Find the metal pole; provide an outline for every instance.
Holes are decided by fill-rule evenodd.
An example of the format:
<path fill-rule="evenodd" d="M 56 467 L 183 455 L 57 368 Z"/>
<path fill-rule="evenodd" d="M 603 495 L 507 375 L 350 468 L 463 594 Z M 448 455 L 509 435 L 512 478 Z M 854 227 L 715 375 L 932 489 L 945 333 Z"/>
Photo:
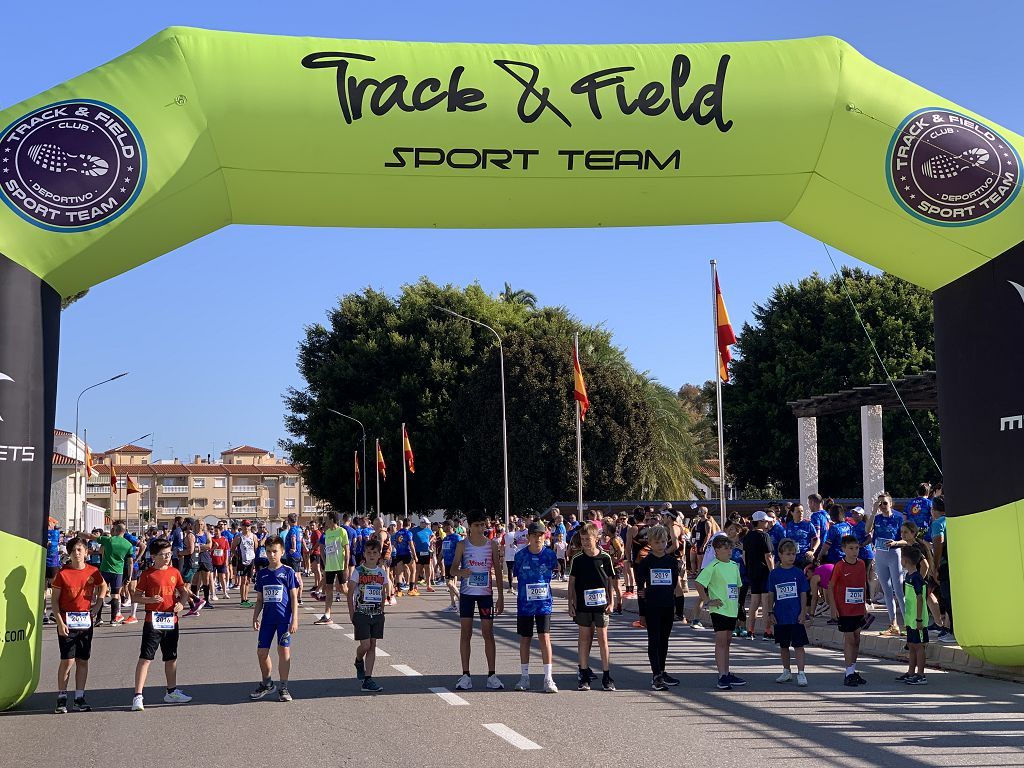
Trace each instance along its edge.
<path fill-rule="evenodd" d="M 76 441 L 80 441 L 79 428 L 79 411 L 80 401 L 85 392 L 97 387 L 128 375 L 128 372 L 124 372 L 87 387 L 80 392 L 76 400 L 75 425 L 75 433 Z M 77 524 L 78 511 L 78 487 L 80 476 L 76 462 L 76 475 L 74 496 L 75 510 L 75 521 Z"/>
<path fill-rule="evenodd" d="M 583 492 L 582 459 L 581 424 L 581 405 L 579 401 L 574 399 L 576 409 L 576 434 L 578 477 L 578 511 L 577 520 L 583 521 Z M 575 361 L 579 362 L 578 333 L 575 334 Z"/>
<path fill-rule="evenodd" d="M 717 420 L 718 454 L 719 458 L 720 525 L 724 530 L 726 519 L 725 478 L 724 453 L 724 432 L 722 398 L 720 367 L 722 363 L 719 347 L 718 336 L 718 304 L 717 263 L 715 259 L 710 260 L 712 275 L 714 334 L 713 338 L 715 359 L 715 369 Z"/>
<path fill-rule="evenodd" d="M 359 454 L 359 449 L 354 449 L 354 463 L 353 486 L 353 515 L 358 511 L 358 476 Z"/>
<path fill-rule="evenodd" d="M 482 322 L 466 316 L 449 309 L 435 305 L 433 308 L 487 329 L 493 334 L 498 342 L 499 348 L 501 388 L 503 465 L 504 475 L 504 514 L 506 530 L 509 522 L 510 504 L 508 458 L 507 424 L 506 407 L 505 376 L 503 350 L 503 346 L 501 338 L 494 328 Z"/>
<path fill-rule="evenodd" d="M 407 461 L 405 455 L 405 423 L 402 423 L 401 438 L 402 453 L 401 460 L 403 471 L 403 517 L 408 518 L 407 480 Z"/>
<path fill-rule="evenodd" d="M 378 517 L 381 517 L 380 491 L 380 468 L 378 463 L 375 473 L 376 481 L 376 513 Z M 375 456 L 375 461 L 379 462 L 380 451 L 379 438 L 375 438 L 375 447 L 376 451 Z"/>
<path fill-rule="evenodd" d="M 329 407 L 325 409 L 335 414 L 358 424 L 362 431 L 363 463 L 363 515 L 366 516 L 368 512 L 367 505 L 367 486 L 365 479 L 367 473 L 366 438 L 366 432 L 365 427 L 360 420 Z M 358 510 L 354 504 L 353 514 L 357 514 Z"/>

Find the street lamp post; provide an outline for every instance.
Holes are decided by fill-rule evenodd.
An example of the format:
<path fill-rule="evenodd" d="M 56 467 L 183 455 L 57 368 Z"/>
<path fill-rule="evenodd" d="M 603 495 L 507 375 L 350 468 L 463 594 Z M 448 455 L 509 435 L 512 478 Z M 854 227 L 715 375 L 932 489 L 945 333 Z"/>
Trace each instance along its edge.
<path fill-rule="evenodd" d="M 354 422 L 359 425 L 362 431 L 363 465 L 363 475 L 362 479 L 363 491 L 363 516 L 367 515 L 366 461 L 366 432 L 365 427 L 361 421 L 352 416 L 348 415 L 329 407 L 325 409 L 337 415 Z"/>
<path fill-rule="evenodd" d="M 128 375 L 128 372 L 124 372 L 87 387 L 80 392 L 76 400 L 75 425 L 75 430 L 74 434 L 76 439 L 76 451 L 82 446 L 79 433 L 79 411 L 80 401 L 85 392 Z M 73 525 L 77 526 L 79 513 L 78 504 L 78 488 L 80 481 L 79 461 L 76 455 L 76 463 L 74 497 L 75 508 Z M 70 530 L 72 525 L 68 525 Z"/>
<path fill-rule="evenodd" d="M 502 437 L 504 480 L 504 512 L 506 529 L 508 525 L 510 512 L 507 431 L 505 379 L 503 347 L 501 338 L 495 329 L 484 323 L 446 308 L 434 305 L 435 309 L 482 327 L 490 331 L 497 340 L 499 347 L 502 415 Z"/>

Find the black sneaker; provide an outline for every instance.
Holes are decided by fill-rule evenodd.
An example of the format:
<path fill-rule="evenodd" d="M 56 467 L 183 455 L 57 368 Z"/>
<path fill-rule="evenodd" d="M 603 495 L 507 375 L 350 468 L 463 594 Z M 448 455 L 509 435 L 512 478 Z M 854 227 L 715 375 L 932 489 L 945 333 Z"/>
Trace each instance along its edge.
<path fill-rule="evenodd" d="M 844 677 L 844 681 L 843 685 L 847 687 L 858 687 L 857 676 L 854 674 L 848 674 Z"/>
<path fill-rule="evenodd" d="M 617 690 L 613 680 L 607 672 L 602 675 L 602 684 L 603 690 L 608 691 L 615 691 Z"/>
<path fill-rule="evenodd" d="M 927 685 L 927 679 L 925 675 L 919 675 L 921 674 L 912 676 L 912 678 L 905 681 L 908 685 Z"/>
<path fill-rule="evenodd" d="M 361 688 L 362 691 L 369 692 L 374 692 L 374 693 L 382 691 L 383 689 L 376 681 L 369 677 L 364 679 Z"/>
<path fill-rule="evenodd" d="M 357 658 L 354 663 L 357 679 L 361 680 L 365 679 L 365 664 L 363 659 L 359 659 Z"/>
<path fill-rule="evenodd" d="M 735 686 L 744 686 L 748 683 L 745 679 L 741 678 L 730 673 L 731 674 L 726 675 L 729 681 L 730 685 Z"/>
<path fill-rule="evenodd" d="M 732 687 L 729 681 L 729 677 L 727 675 L 723 675 L 718 678 L 717 687 L 720 690 L 732 690 Z"/>
<path fill-rule="evenodd" d="M 54 711 L 55 714 L 65 714 L 68 712 L 67 703 L 67 696 L 58 696 Z"/>
<path fill-rule="evenodd" d="M 668 687 L 665 683 L 661 675 L 654 675 L 652 678 L 652 682 L 651 686 L 652 690 L 662 691 L 666 691 Z"/>
<path fill-rule="evenodd" d="M 274 690 L 274 685 L 271 683 L 267 683 L 261 682 L 255 690 L 250 693 L 250 700 L 257 700 L 261 699 L 269 693 Z"/>
<path fill-rule="evenodd" d="M 89 712 L 93 710 L 84 697 L 75 697 L 73 704 L 73 710 L 80 712 Z"/>
<path fill-rule="evenodd" d="M 663 683 L 668 686 L 675 686 L 679 685 L 679 680 L 671 676 L 666 673 L 662 673 L 661 678 Z"/>
<path fill-rule="evenodd" d="M 764 632 L 761 637 L 762 642 L 763 641 L 771 641 L 775 640 L 773 635 L 768 633 L 769 632 Z"/>
<path fill-rule="evenodd" d="M 278 689 L 278 698 L 280 702 L 289 702 L 293 700 L 291 695 L 286 686 L 280 686 Z"/>
<path fill-rule="evenodd" d="M 579 670 L 577 673 L 577 683 L 578 681 L 577 690 L 580 691 L 587 691 L 591 690 L 589 670 Z"/>
<path fill-rule="evenodd" d="M 916 676 L 910 673 L 905 673 L 894 678 L 895 682 L 906 682 L 910 679 Z"/>
<path fill-rule="evenodd" d="M 867 681 L 861 676 L 855 672 L 853 676 L 855 678 L 857 685 L 867 685 Z"/>

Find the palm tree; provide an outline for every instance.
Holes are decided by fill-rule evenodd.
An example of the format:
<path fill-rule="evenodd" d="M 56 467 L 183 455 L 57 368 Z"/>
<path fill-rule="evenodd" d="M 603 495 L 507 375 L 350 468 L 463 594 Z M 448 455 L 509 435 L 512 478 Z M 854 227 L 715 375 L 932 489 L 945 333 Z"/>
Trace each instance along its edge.
<path fill-rule="evenodd" d="M 499 295 L 499 299 L 503 302 L 509 304 L 520 304 L 532 309 L 536 308 L 537 298 L 533 293 L 523 289 L 513 290 L 509 282 L 504 282 L 504 289 Z"/>

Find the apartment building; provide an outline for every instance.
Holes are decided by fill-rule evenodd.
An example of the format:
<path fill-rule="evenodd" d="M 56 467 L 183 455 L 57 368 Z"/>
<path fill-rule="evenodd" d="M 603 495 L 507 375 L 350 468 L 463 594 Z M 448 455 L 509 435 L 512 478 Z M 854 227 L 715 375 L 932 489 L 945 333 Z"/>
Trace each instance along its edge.
<path fill-rule="evenodd" d="M 188 464 L 175 459 L 154 461 L 151 449 L 139 446 L 127 445 L 93 456 L 94 468 L 99 474 L 88 480 L 85 489 L 86 500 L 105 509 L 109 519 L 126 519 L 131 526 L 169 522 L 178 514 L 212 522 L 219 520 L 263 519 L 270 525 L 282 521 L 293 511 L 306 520 L 321 513 L 323 504 L 311 496 L 305 486 L 299 467 L 275 456 L 273 452 L 245 445 L 222 452 L 218 463 L 195 454 Z M 129 477 L 139 489 L 139 494 L 127 494 Z M 111 469 L 117 476 L 116 489 L 111 487 Z"/>

